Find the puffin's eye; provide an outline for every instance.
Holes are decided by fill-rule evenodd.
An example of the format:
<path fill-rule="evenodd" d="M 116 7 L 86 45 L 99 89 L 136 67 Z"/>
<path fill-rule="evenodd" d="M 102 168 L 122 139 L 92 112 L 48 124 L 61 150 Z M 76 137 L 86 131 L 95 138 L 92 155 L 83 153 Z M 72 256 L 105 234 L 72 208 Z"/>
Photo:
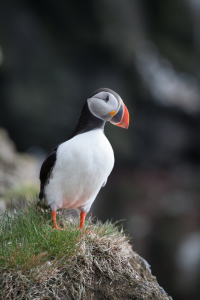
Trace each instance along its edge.
<path fill-rule="evenodd" d="M 107 102 L 109 101 L 109 95 L 107 95 L 105 99 L 104 98 L 105 102 Z"/>

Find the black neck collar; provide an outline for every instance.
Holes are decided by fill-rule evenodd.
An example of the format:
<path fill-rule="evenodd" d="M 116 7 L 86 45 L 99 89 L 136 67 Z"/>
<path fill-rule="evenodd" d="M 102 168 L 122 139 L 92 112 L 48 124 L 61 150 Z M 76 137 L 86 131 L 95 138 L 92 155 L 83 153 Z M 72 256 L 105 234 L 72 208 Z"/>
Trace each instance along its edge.
<path fill-rule="evenodd" d="M 71 137 L 69 138 L 71 138 L 79 134 L 83 133 L 96 129 L 100 129 L 104 130 L 105 122 L 99 118 L 93 115 L 89 110 L 87 101 L 86 101 L 83 107 L 78 123 Z"/>

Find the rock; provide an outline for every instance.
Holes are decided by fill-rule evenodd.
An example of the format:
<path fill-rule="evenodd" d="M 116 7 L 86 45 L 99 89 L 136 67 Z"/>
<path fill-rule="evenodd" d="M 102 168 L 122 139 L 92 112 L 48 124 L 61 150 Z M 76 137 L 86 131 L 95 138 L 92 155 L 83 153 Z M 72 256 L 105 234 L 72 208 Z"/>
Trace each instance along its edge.
<path fill-rule="evenodd" d="M 173 300 L 158 283 L 156 277 L 152 275 L 149 263 L 132 250 L 132 247 L 126 235 L 108 223 L 103 224 L 97 221 L 97 224 L 86 225 L 90 233 L 86 230 L 79 236 L 76 251 L 65 261 L 65 256 L 60 260 L 53 259 L 40 262 L 36 260 L 38 264 L 33 264 L 31 269 L 20 267 L 10 269 L 4 267 L 4 272 L 0 271 L 0 278 L 2 295 L 8 295 L 4 299 L 40 299 L 47 299 L 52 300 L 56 299 L 65 300 L 102 300 L 106 299 L 113 300 Z M 74 230 L 78 223 L 78 219 L 66 219 L 65 227 L 61 234 L 65 234 L 65 230 L 77 235 Z M 53 236 L 52 232 L 48 232 L 48 239 Z M 59 233 L 54 243 L 59 241 Z M 46 235 L 44 229 L 42 234 Z"/>
<path fill-rule="evenodd" d="M 6 208 L 6 203 L 4 199 L 0 199 L 0 214 L 5 212 Z"/>
<path fill-rule="evenodd" d="M 38 193 L 39 187 L 39 181 L 38 176 L 39 172 L 37 160 L 33 156 L 25 154 L 21 154 L 17 152 L 15 146 L 13 142 L 10 138 L 6 130 L 0 127 L 0 196 L 3 200 L 0 204 L 0 210 L 5 210 L 4 203 L 10 203 L 11 199 L 15 202 L 19 197 L 24 196 L 32 196 Z"/>

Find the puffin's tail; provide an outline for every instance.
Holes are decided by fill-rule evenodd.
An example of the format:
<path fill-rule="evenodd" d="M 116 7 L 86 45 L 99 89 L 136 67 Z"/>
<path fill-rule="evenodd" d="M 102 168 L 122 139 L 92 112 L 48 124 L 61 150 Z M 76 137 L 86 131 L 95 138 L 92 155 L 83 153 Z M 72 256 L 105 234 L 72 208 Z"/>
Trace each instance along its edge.
<path fill-rule="evenodd" d="M 42 200 L 44 197 L 44 189 L 41 187 L 39 195 L 39 199 Z"/>
<path fill-rule="evenodd" d="M 44 189 L 45 188 L 41 187 L 39 195 L 39 199 L 40 199 L 37 204 L 38 208 L 41 209 L 48 209 L 48 207 L 49 206 L 45 205 L 44 200 Z"/>
<path fill-rule="evenodd" d="M 40 210 L 45 210 L 49 208 L 44 202 L 42 198 L 41 200 L 38 201 L 37 206 Z"/>

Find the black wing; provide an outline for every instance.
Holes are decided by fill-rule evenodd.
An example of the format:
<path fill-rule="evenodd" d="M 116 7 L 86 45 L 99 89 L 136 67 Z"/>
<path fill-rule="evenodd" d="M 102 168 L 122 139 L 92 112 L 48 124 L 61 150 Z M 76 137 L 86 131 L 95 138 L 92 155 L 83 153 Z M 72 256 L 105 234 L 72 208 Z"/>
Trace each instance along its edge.
<path fill-rule="evenodd" d="M 39 199 L 41 200 L 44 196 L 44 187 L 50 175 L 55 163 L 57 154 L 57 150 L 58 146 L 52 150 L 43 163 L 41 167 L 40 174 L 40 190 Z"/>
<path fill-rule="evenodd" d="M 73 133 L 68 140 L 79 134 L 95 129 L 100 128 L 104 129 L 105 122 L 102 120 L 94 116 L 90 111 L 88 107 L 87 100 L 84 105 L 77 125 L 74 132 Z M 41 183 L 40 190 L 39 198 L 40 200 L 45 197 L 44 196 L 44 189 L 46 182 L 47 182 L 52 170 L 56 160 L 57 150 L 59 146 L 59 144 L 57 147 L 52 150 L 43 163 L 41 167 L 40 174 L 40 179 Z M 105 181 L 105 183 L 103 186 L 107 183 Z"/>

